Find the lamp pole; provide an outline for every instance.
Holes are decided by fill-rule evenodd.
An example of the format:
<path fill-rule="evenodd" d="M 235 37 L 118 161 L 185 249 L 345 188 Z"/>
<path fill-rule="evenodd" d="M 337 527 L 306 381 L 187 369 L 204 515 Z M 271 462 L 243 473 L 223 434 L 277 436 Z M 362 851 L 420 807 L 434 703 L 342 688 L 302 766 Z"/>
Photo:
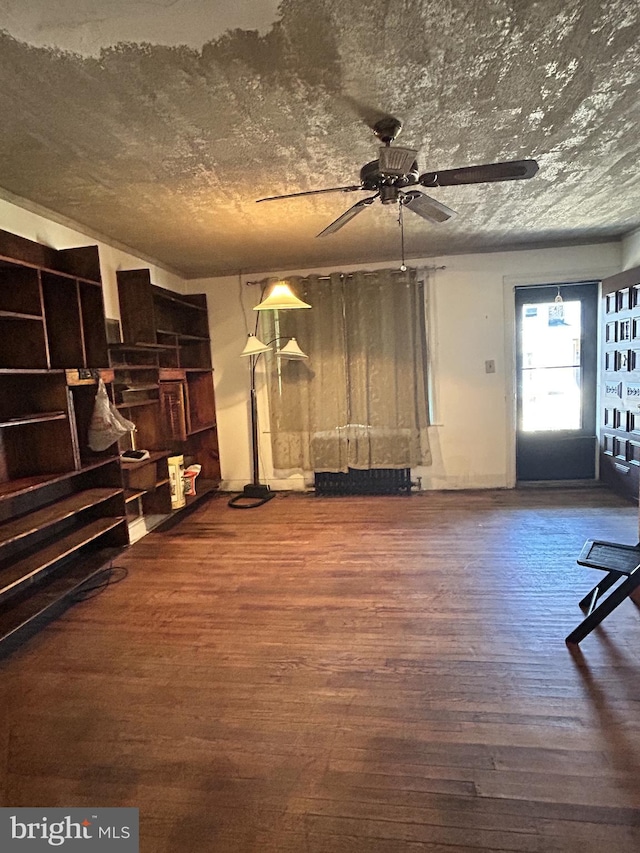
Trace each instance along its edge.
<path fill-rule="evenodd" d="M 257 397 L 255 381 L 255 373 L 258 356 L 256 355 L 251 357 L 251 375 L 250 398 L 251 435 L 252 441 L 252 464 L 253 486 L 260 486 L 259 476 L 258 428 L 257 415 Z"/>
<path fill-rule="evenodd" d="M 257 361 L 261 352 L 250 356 L 250 410 L 252 457 L 252 482 L 244 486 L 243 492 L 235 496 L 228 501 L 228 506 L 237 509 L 248 509 L 258 507 L 275 497 L 275 493 L 265 484 L 261 484 L 259 478 L 258 420 L 257 415 L 257 399 L 255 377 Z"/>
<path fill-rule="evenodd" d="M 257 340 L 254 335 L 250 335 L 248 344 L 243 355 L 250 357 L 250 411 L 252 470 L 252 482 L 244 486 L 243 492 L 230 499 L 228 505 L 233 508 L 240 509 L 247 509 L 260 506 L 276 496 L 268 485 L 260 483 L 259 472 L 258 415 L 257 409 L 256 370 L 258 358 L 262 353 L 267 351 L 272 344 L 282 340 L 282 338 L 277 337 L 265 344 Z M 306 359 L 307 357 L 300 349 L 295 338 L 291 337 L 288 344 L 278 352 L 279 356 L 291 359 Z"/>

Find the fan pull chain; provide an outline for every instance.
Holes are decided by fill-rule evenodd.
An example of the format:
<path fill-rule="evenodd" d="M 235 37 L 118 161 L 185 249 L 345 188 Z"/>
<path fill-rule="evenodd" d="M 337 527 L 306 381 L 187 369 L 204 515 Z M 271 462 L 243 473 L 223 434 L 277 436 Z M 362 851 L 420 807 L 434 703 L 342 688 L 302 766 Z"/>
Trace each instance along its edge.
<path fill-rule="evenodd" d="M 399 209 L 398 222 L 400 227 L 401 233 L 401 256 L 402 258 L 400 267 L 400 271 L 405 272 L 407 269 L 405 262 L 405 255 L 404 234 L 403 211 L 403 206 L 401 201 L 399 201 Z"/>

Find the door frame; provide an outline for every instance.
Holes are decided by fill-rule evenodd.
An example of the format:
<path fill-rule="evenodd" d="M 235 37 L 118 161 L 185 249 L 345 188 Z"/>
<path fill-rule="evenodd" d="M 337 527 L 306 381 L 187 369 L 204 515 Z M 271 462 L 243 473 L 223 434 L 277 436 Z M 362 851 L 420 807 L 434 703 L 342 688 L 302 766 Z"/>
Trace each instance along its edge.
<path fill-rule="evenodd" d="M 600 281 L 591 280 L 576 282 L 556 282 L 548 284 L 520 286 L 513 289 L 516 312 L 516 474 L 517 482 L 529 483 L 579 480 L 583 482 L 594 482 L 598 478 L 597 461 L 598 366 L 599 359 L 598 342 L 600 296 Z M 575 429 L 547 429 L 530 433 L 521 431 L 522 405 L 522 352 L 522 317 L 519 310 L 532 299 L 533 304 L 553 304 L 556 289 L 559 294 L 561 288 L 565 291 L 561 296 L 568 301 L 578 300 L 582 306 L 581 344 L 580 348 L 581 426 Z M 555 465 L 550 463 L 551 458 L 562 468 L 563 456 L 570 461 L 563 466 L 576 471 L 575 476 L 555 477 L 548 475 L 555 472 Z M 518 444 L 521 452 L 520 465 L 525 469 L 518 480 Z M 539 464 L 544 475 L 534 477 Z"/>
<path fill-rule="evenodd" d="M 601 294 L 601 281 L 619 271 L 619 267 L 606 267 L 570 272 L 560 272 L 537 275 L 503 275 L 503 296 L 505 387 L 506 412 L 507 416 L 505 426 L 505 454 L 506 488 L 516 488 L 516 448 L 517 402 L 516 348 L 516 322 L 515 287 L 532 287 L 556 284 L 575 284 L 587 281 L 595 281 L 599 283 L 599 294 Z M 600 377 L 600 364 L 601 340 L 598 334 L 597 348 L 598 352 L 597 379 Z M 600 298 L 598 310 L 598 321 L 600 325 L 601 302 Z M 599 477 L 598 462 L 596 458 L 596 477 Z"/>

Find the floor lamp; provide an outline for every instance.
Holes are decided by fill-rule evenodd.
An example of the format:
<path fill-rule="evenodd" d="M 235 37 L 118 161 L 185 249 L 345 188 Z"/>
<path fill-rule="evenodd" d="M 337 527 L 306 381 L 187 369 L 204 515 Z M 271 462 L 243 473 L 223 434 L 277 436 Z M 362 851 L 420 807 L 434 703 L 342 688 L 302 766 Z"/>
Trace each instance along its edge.
<path fill-rule="evenodd" d="M 275 497 L 269 486 L 260 482 L 259 473 L 259 458 L 257 400 L 255 376 L 258 359 L 263 353 L 271 351 L 271 346 L 287 339 L 287 344 L 276 350 L 276 357 L 292 360 L 301 360 L 309 357 L 300 349 L 295 337 L 276 338 L 265 344 L 254 334 L 249 334 L 245 347 L 240 355 L 250 359 L 250 408 L 252 467 L 252 482 L 244 486 L 243 492 L 230 499 L 227 505 L 236 509 L 247 509 L 259 507 Z M 253 310 L 285 310 L 297 308 L 310 308 L 311 306 L 296 297 L 285 283 L 277 283 L 266 298 L 257 305 Z"/>

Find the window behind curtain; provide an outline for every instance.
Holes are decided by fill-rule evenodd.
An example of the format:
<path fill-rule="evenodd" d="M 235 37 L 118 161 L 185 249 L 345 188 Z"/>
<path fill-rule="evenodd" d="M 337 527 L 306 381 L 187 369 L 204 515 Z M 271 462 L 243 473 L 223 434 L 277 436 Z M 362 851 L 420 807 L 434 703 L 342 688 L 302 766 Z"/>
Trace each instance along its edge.
<path fill-rule="evenodd" d="M 289 278 L 288 282 L 297 294 L 312 305 L 312 309 L 262 313 L 262 339 L 296 337 L 302 349 L 310 356 L 308 361 L 289 361 L 269 356 L 267 369 L 274 468 L 283 473 L 293 471 L 347 471 L 349 467 L 362 469 L 414 467 L 431 463 L 427 434 L 428 408 L 424 287 L 414 271 L 381 270 L 374 273 L 334 274 L 328 277 Z"/>

